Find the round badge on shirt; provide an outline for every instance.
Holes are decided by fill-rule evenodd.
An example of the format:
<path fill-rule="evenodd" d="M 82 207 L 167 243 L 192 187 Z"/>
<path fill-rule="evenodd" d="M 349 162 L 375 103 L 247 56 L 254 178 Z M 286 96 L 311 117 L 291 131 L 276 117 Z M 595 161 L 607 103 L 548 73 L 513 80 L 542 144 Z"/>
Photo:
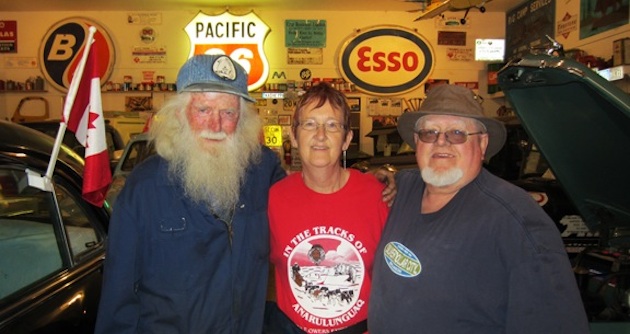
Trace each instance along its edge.
<path fill-rule="evenodd" d="M 385 246 L 383 253 L 387 264 L 392 272 L 400 276 L 410 278 L 419 275 L 422 270 L 422 266 L 417 256 L 410 250 L 402 244 L 398 242 L 392 241 Z"/>

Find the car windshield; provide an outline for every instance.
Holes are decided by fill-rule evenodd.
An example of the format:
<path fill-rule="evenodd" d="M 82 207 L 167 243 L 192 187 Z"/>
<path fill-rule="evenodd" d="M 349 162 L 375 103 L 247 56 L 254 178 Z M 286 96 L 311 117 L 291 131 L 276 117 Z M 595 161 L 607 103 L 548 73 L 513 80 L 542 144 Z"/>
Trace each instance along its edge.
<path fill-rule="evenodd" d="M 148 140 L 137 140 L 131 142 L 127 155 L 122 158 L 120 170 L 126 172 L 131 172 L 137 165 L 143 161 L 148 157 L 155 153 L 153 146 L 149 144 Z"/>

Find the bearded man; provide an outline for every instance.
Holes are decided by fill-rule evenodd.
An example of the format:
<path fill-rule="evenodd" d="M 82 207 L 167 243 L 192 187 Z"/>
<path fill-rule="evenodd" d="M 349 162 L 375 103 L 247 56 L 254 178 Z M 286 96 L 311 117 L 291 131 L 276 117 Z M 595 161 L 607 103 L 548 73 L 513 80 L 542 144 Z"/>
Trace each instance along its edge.
<path fill-rule="evenodd" d="M 491 174 L 483 168 L 483 161 L 497 153 L 505 143 L 506 132 L 502 122 L 485 116 L 477 97 L 467 88 L 449 85 L 431 87 L 418 112 L 405 113 L 399 118 L 398 130 L 404 141 L 414 148 L 419 169 L 402 171 L 397 174 L 398 194 L 390 213 L 375 256 L 368 320 L 370 334 L 393 333 L 555 333 L 589 333 L 587 319 L 570 263 L 557 227 L 530 195 L 523 190 Z"/>
<path fill-rule="evenodd" d="M 271 185 L 286 175 L 274 153 L 259 143 L 261 123 L 247 90 L 247 74 L 241 66 L 226 56 L 199 55 L 191 58 L 180 69 L 177 80 L 177 96 L 166 103 L 153 120 L 150 132 L 157 154 L 135 168 L 117 199 L 110 224 L 102 294 L 97 322 L 96 333 L 261 333 L 267 284 L 269 240 L 267 212 L 268 191 Z"/>

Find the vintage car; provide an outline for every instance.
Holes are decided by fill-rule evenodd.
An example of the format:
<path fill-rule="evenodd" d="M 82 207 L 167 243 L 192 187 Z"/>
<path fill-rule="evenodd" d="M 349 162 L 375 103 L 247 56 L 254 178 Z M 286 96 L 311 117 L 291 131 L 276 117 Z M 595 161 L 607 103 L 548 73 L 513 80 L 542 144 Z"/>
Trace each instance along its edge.
<path fill-rule="evenodd" d="M 124 185 L 128 176 L 135 167 L 155 152 L 149 140 L 149 137 L 147 133 L 140 133 L 131 138 L 127 144 L 113 172 L 112 183 L 107 193 L 106 197 L 109 204 L 113 206 L 117 197 Z"/>
<path fill-rule="evenodd" d="M 50 181 L 40 176 L 46 175 L 54 140 L 49 136 L 18 124 L 0 121 L 0 255 L 0 333 L 93 333 L 102 280 L 102 270 L 110 211 L 107 206 L 95 207 L 81 198 L 83 159 L 68 147 L 62 144 Z"/>
<path fill-rule="evenodd" d="M 104 111 L 103 115 L 107 123 L 116 129 L 120 134 L 123 142 L 123 146 L 127 144 L 134 136 L 144 132 L 150 119 L 153 115 L 152 113 L 133 111 Z"/>
<path fill-rule="evenodd" d="M 105 133 L 109 157 L 110 157 L 110 166 L 113 171 L 125 146 L 123 139 L 119 131 L 106 120 Z M 56 120 L 45 120 L 22 122 L 20 124 L 44 133 L 54 138 L 58 135 L 60 120 Z M 66 131 L 63 139 L 63 143 L 81 156 L 84 156 L 85 150 L 84 146 L 81 145 L 72 132 Z"/>
<path fill-rule="evenodd" d="M 510 61 L 498 74 L 499 85 L 516 113 L 529 137 L 534 141 L 550 168 L 590 231 L 598 234 L 598 244 L 586 248 L 574 258 L 574 266 L 593 333 L 627 333 L 630 329 L 630 215 L 630 197 L 628 190 L 630 179 L 630 95 L 586 66 L 562 55 L 562 48 L 554 42 L 555 49 L 549 49 L 545 54 L 528 56 Z"/>
<path fill-rule="evenodd" d="M 574 257 L 586 248 L 598 245 L 599 241 L 598 232 L 590 230 L 583 220 L 579 212 L 549 167 L 549 163 L 540 151 L 538 146 L 525 130 L 521 121 L 515 116 L 507 116 L 498 118 L 505 124 L 507 132 L 506 142 L 502 149 L 485 164 L 485 168 L 494 174 L 526 190 L 541 206 L 556 224 L 560 232 L 570 257 Z"/>

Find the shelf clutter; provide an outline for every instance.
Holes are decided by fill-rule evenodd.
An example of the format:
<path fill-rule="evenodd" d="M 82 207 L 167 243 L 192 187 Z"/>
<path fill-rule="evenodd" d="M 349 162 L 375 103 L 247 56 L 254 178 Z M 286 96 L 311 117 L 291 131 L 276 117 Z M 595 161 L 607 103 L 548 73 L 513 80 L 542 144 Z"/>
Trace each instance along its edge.
<path fill-rule="evenodd" d="M 11 92 L 16 91 L 20 92 L 21 91 L 36 91 L 40 92 L 45 91 L 45 86 L 44 79 L 40 76 L 35 77 L 31 77 L 24 81 L 25 82 L 20 82 L 12 80 L 0 80 L 0 91 L 7 91 Z"/>
<path fill-rule="evenodd" d="M 115 83 L 111 81 L 106 82 L 102 89 L 103 92 L 112 92 L 147 91 L 170 92 L 175 92 L 177 89 L 175 83 L 167 83 L 162 80 L 158 80 L 157 82 L 149 81 L 150 82 L 133 83 L 130 78 L 125 78 L 125 81 L 121 83 Z"/>
<path fill-rule="evenodd" d="M 609 81 L 615 81 L 630 77 L 630 65 L 620 65 L 596 71 L 600 74 L 600 75 Z"/>
<path fill-rule="evenodd" d="M 334 88 L 346 93 L 358 92 L 354 84 L 346 81 L 342 78 L 313 78 L 305 81 L 287 80 L 286 82 L 266 83 L 256 93 L 269 92 L 277 92 L 298 91 L 296 92 L 304 91 L 320 82 L 327 82 Z"/>

